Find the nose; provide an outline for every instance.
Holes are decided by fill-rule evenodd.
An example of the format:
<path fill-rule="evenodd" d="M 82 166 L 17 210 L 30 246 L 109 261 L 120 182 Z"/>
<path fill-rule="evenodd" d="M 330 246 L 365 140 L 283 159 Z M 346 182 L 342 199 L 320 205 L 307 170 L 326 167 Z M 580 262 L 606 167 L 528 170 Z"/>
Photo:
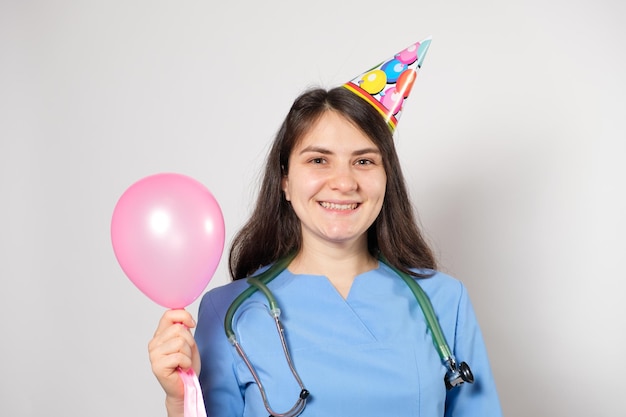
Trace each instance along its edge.
<path fill-rule="evenodd" d="M 332 189 L 337 190 L 342 192 L 346 192 L 355 191 L 358 187 L 358 183 L 356 178 L 350 167 L 343 166 L 339 167 L 336 167 L 333 169 L 329 179 L 329 185 Z"/>

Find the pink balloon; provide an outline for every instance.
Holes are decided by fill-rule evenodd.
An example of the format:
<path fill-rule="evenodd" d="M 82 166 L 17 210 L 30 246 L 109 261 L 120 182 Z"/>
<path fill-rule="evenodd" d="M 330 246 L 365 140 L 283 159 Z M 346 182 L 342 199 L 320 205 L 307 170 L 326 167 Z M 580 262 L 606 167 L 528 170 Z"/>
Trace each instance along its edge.
<path fill-rule="evenodd" d="M 146 177 L 131 185 L 121 196 L 114 209 L 111 226 L 111 236 L 114 252 L 121 267 L 130 280 L 147 296 L 155 302 L 167 308 L 184 308 L 200 296 L 213 276 L 221 258 L 225 240 L 224 222 L 221 210 L 213 195 L 198 181 L 180 174 L 164 173 Z"/>

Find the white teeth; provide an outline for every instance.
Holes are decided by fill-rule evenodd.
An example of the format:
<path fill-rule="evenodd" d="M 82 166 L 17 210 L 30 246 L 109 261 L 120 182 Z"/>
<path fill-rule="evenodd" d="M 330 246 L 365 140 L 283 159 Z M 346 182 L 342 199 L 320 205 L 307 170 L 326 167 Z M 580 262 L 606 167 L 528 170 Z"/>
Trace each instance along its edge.
<path fill-rule="evenodd" d="M 357 203 L 347 204 L 339 204 L 327 202 L 320 202 L 321 206 L 327 209 L 338 210 L 355 210 L 358 205 Z"/>

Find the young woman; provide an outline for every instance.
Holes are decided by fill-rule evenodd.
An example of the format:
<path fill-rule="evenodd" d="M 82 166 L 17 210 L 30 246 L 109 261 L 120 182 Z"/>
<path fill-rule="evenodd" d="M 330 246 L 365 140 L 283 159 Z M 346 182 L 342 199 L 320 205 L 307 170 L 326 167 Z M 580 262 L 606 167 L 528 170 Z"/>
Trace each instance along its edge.
<path fill-rule="evenodd" d="M 251 218 L 235 238 L 230 253 L 230 270 L 234 282 L 206 293 L 201 302 L 195 339 L 188 329 L 196 324 L 185 310 L 166 311 L 149 346 L 152 369 L 165 391 L 168 416 L 183 416 L 183 387 L 176 368 L 199 370 L 208 417 L 283 415 L 360 417 L 379 416 L 501 416 L 501 411 L 483 340 L 465 289 L 459 281 L 436 271 L 436 262 L 415 221 L 389 127 L 374 107 L 344 87 L 329 90 L 315 89 L 298 96 L 277 135 L 267 161 L 257 204 Z M 440 359 L 422 309 L 398 271 L 410 274 L 430 298 L 445 337 L 454 355 L 471 365 L 475 382 L 447 390 L 443 380 L 447 370 Z M 286 267 L 267 285 L 278 303 L 291 363 L 285 357 L 277 329 L 262 291 L 251 294 L 227 320 L 227 312 L 233 300 L 250 286 L 246 279 L 281 261 Z M 224 322 L 232 322 L 233 332 L 246 354 L 245 360 L 225 335 Z"/>

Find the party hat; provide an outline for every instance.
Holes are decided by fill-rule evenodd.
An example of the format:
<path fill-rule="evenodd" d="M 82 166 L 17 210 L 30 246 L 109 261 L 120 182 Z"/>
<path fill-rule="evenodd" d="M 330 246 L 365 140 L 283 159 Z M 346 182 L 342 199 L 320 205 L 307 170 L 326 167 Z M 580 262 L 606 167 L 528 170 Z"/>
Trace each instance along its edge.
<path fill-rule="evenodd" d="M 393 132 L 401 115 L 404 102 L 408 97 L 431 42 L 431 36 L 419 42 L 415 43 L 396 54 L 392 57 L 343 85 L 343 86 L 367 101 L 378 110 L 390 127 Z"/>

